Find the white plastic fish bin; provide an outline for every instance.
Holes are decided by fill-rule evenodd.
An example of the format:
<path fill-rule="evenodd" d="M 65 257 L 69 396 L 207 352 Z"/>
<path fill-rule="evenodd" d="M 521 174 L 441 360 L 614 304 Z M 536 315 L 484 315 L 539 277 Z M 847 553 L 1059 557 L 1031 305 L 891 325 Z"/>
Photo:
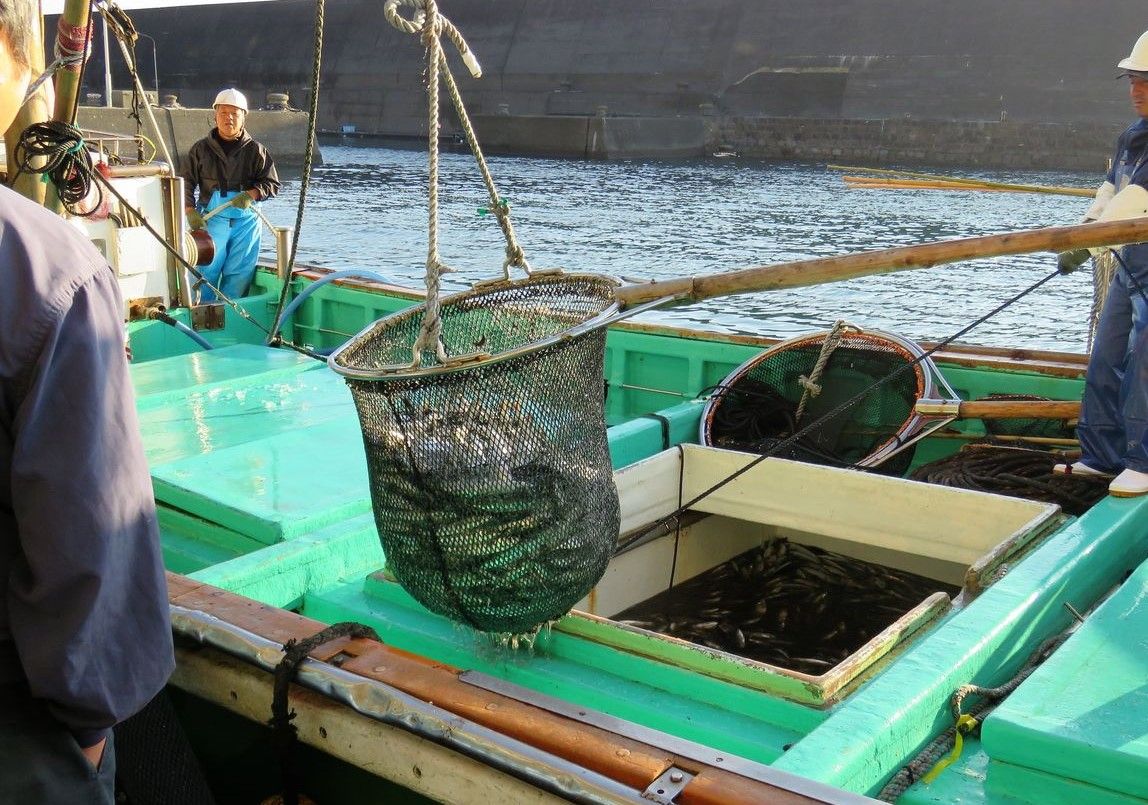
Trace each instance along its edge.
<path fill-rule="evenodd" d="M 840 698 L 882 658 L 903 649 L 950 609 L 970 600 L 1004 573 L 1009 565 L 1065 519 L 1055 505 L 777 459 L 766 459 L 691 506 L 677 521 L 665 523 L 665 517 L 755 460 L 753 455 L 686 444 L 615 473 L 623 508 L 620 548 L 600 582 L 557 628 L 672 664 L 819 707 Z"/>

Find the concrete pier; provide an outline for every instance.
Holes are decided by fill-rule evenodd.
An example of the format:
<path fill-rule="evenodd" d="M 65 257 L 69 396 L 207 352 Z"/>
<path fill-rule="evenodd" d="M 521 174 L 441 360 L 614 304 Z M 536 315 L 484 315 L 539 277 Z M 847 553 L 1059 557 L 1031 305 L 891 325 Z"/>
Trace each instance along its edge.
<path fill-rule="evenodd" d="M 266 146 L 277 163 L 287 165 L 301 165 L 305 154 L 308 125 L 306 113 L 293 111 L 268 111 L 252 110 L 247 116 L 246 127 L 250 134 Z M 191 145 L 209 133 L 214 125 L 213 111 L 209 108 L 191 109 L 187 108 L 173 109 L 153 106 L 152 110 L 163 137 L 179 170 Z M 79 106 L 78 123 L 82 129 L 133 136 L 137 130 L 137 122 L 128 108 L 93 106 Z M 142 134 L 156 143 L 156 137 L 145 115 L 140 114 L 144 121 Z M 158 151 L 156 158 L 162 160 L 162 151 Z"/>

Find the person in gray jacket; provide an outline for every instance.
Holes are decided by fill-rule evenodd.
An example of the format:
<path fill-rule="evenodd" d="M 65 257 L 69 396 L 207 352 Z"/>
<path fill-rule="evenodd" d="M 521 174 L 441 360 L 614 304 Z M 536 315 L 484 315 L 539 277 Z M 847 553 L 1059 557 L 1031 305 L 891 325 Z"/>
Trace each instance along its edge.
<path fill-rule="evenodd" d="M 236 298 L 246 295 L 254 277 L 261 240 L 260 221 L 252 205 L 276 195 L 280 185 L 274 162 L 266 148 L 247 133 L 245 124 L 248 107 L 246 96 L 234 88 L 220 91 L 213 104 L 216 125 L 208 135 L 191 146 L 183 174 L 185 185 L 185 213 L 192 229 L 206 228 L 215 246 L 215 259 L 201 271 L 205 278 L 227 298 Z M 213 301 L 217 296 L 211 288 L 201 287 L 198 302 Z M 204 215 L 214 211 L 215 215 L 205 222 Z"/>
<path fill-rule="evenodd" d="M 163 687 L 174 666 L 167 594 L 150 478 L 139 433 L 125 350 L 121 298 L 114 273 L 89 241 L 59 217 L 4 187 L 0 187 L 0 434 L 0 803 L 113 803 L 115 761 L 111 727 L 142 709 Z M 0 0 L 0 129 L 10 127 L 28 86 L 34 0 Z"/>

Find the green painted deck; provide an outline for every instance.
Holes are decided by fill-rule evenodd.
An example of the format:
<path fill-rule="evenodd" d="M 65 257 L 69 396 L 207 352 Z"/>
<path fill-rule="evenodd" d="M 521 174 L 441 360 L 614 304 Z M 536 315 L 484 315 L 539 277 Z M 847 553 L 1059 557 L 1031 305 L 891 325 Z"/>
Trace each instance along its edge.
<path fill-rule="evenodd" d="M 215 338 L 231 345 L 203 353 L 181 342 L 178 354 L 133 365 L 141 423 L 158 502 L 168 568 L 274 606 L 294 608 L 325 622 L 354 620 L 373 625 L 390 645 L 508 680 L 516 684 L 855 792 L 872 793 L 947 723 L 947 696 L 965 681 L 1000 685 L 1036 645 L 1069 624 L 1068 603 L 1082 611 L 1148 558 L 1148 500 L 1107 500 L 1051 536 L 971 604 L 950 613 L 905 651 L 878 667 L 841 702 L 819 710 L 653 658 L 639 656 L 573 631 L 546 630 L 531 650 L 510 651 L 422 609 L 398 586 L 374 574 L 384 564 L 370 509 L 362 441 L 351 398 L 342 380 L 315 360 L 250 343 L 250 324 L 233 322 Z M 1148 566 L 1142 566 L 1093 619 L 986 723 L 985 745 L 970 740 L 965 756 L 930 786 L 917 783 L 903 802 L 1040 802 L 1023 796 L 1034 777 L 1043 780 L 1043 791 L 1072 790 L 1080 802 L 1126 802 L 1125 795 L 1148 797 L 1146 646 L 1148 642 Z M 698 340 L 637 330 L 610 333 L 605 373 L 612 458 L 620 468 L 675 443 L 695 440 L 702 405 L 692 398 L 759 350 L 717 337 Z M 967 399 L 1001 391 L 1071 399 L 1080 394 L 1080 379 L 948 366 L 949 381 Z M 323 307 L 305 308 L 299 331 L 330 342 L 372 314 L 345 289 L 333 288 Z M 172 336 L 161 324 L 138 325 L 132 339 L 154 347 Z M 926 461 L 956 449 L 959 442 L 936 440 L 919 448 L 916 461 Z M 976 434 L 979 422 L 960 426 Z"/>
<path fill-rule="evenodd" d="M 1142 565 L 1080 628 L 1062 647 L 986 720 L 981 732 L 984 747 L 997 765 L 989 774 L 1058 778 L 1059 786 L 1043 788 L 1049 796 L 1078 797 L 1084 785 L 1148 800 L 1148 565 Z"/>

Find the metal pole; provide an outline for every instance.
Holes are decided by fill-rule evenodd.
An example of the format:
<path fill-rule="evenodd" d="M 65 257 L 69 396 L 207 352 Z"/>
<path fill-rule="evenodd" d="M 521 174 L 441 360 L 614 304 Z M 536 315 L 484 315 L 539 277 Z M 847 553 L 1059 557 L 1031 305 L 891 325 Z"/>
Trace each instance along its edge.
<path fill-rule="evenodd" d="M 289 279 L 288 271 L 290 263 L 293 227 L 272 227 L 276 240 L 277 274 L 281 282 L 286 283 Z"/>
<path fill-rule="evenodd" d="M 148 39 L 151 44 L 153 55 L 153 72 L 156 95 L 156 103 L 159 104 L 159 87 L 158 72 L 157 49 L 154 38 L 139 31 L 138 36 Z"/>
<path fill-rule="evenodd" d="M 101 14 L 103 38 L 104 80 L 104 107 L 112 107 L 112 78 L 110 62 L 109 32 L 106 18 Z"/>
<path fill-rule="evenodd" d="M 176 164 L 172 158 L 165 140 L 156 120 L 150 103 L 146 102 L 146 94 L 138 77 L 138 70 L 132 70 L 133 84 L 137 93 L 145 99 L 142 108 L 156 136 L 157 142 L 167 164 L 171 166 L 172 172 L 176 171 Z M 126 63 L 130 65 L 134 64 L 131 52 L 123 41 L 117 40 Z"/>

